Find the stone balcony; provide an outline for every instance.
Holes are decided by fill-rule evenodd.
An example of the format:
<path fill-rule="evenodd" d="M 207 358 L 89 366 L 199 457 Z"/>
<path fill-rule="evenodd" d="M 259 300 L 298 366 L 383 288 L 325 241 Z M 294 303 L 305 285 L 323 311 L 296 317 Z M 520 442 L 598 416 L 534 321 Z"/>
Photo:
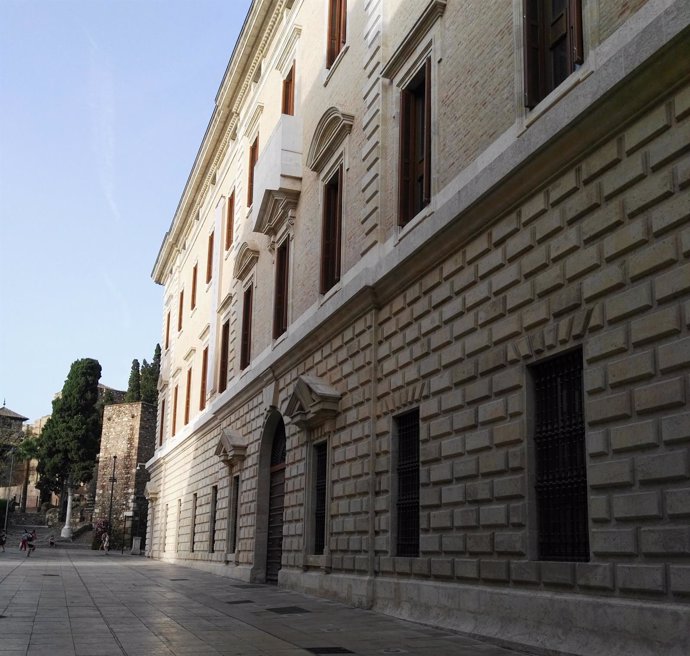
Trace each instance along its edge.
<path fill-rule="evenodd" d="M 275 129 L 271 135 L 255 166 L 252 208 L 254 231 L 266 234 L 274 240 L 286 222 L 292 220 L 301 189 L 302 173 L 302 122 L 300 118 L 288 115 L 282 115 Z"/>

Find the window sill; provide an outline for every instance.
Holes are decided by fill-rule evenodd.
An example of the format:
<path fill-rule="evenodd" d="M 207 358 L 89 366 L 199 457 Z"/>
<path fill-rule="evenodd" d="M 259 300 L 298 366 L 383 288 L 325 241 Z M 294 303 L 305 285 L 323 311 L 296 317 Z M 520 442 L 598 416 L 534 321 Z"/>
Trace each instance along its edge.
<path fill-rule="evenodd" d="M 403 226 L 397 226 L 398 231 L 395 242 L 397 244 L 411 232 L 412 232 L 417 225 L 425 220 L 429 216 L 434 213 L 436 200 L 433 197 L 429 204 L 423 208 L 420 212 L 411 219 Z"/>
<path fill-rule="evenodd" d="M 323 86 L 326 87 L 328 84 L 335 71 L 338 67 L 340 63 L 349 49 L 349 44 L 345 44 L 331 65 L 327 72 L 323 82 Z"/>
<path fill-rule="evenodd" d="M 341 289 L 342 285 L 342 278 L 338 282 L 333 285 L 330 289 L 320 295 L 319 304 L 320 306 L 324 304 Z"/>
<path fill-rule="evenodd" d="M 528 128 L 544 114 L 593 73 L 591 66 L 587 63 L 574 72 L 544 98 L 531 110 L 526 109 L 523 131 Z"/>

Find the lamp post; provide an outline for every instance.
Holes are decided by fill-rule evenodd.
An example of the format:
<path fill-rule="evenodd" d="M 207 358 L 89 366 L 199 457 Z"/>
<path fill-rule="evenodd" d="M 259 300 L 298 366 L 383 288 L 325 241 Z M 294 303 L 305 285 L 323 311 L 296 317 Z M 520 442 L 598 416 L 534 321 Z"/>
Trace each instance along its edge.
<path fill-rule="evenodd" d="M 66 487 L 68 496 L 67 500 L 66 521 L 65 525 L 61 531 L 61 537 L 66 538 L 72 538 L 73 532 L 71 526 L 72 502 L 72 491 L 71 480 L 68 479 Z"/>
<path fill-rule="evenodd" d="M 112 528 L 111 524 L 112 516 L 112 509 L 113 499 L 114 485 L 117 481 L 117 478 L 115 476 L 116 464 L 117 456 L 113 455 L 112 475 L 109 479 L 111 486 L 108 519 L 108 533 L 112 539 Z"/>

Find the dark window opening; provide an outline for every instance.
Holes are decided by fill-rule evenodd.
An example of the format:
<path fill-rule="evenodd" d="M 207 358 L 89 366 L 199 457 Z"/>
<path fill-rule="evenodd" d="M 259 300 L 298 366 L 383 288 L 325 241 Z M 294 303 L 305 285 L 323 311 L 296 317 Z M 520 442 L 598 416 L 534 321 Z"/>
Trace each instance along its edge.
<path fill-rule="evenodd" d="M 531 367 L 535 393 L 535 432 L 534 436 L 536 480 L 535 484 L 538 524 L 539 560 L 589 561 L 588 521 L 587 510 L 588 501 L 585 452 L 585 436 L 582 389 L 582 352 L 578 349 Z"/>
<path fill-rule="evenodd" d="M 329 0 L 328 25 L 328 33 L 327 56 L 326 67 L 330 68 L 346 43 L 347 0 Z"/>
<path fill-rule="evenodd" d="M 210 518 L 209 525 L 210 529 L 209 550 L 211 553 L 215 552 L 216 524 L 217 522 L 218 487 L 214 485 L 211 491 Z"/>
<path fill-rule="evenodd" d="M 341 241 L 342 219 L 342 187 L 343 169 L 342 164 L 337 171 L 325 185 L 324 190 L 324 207 L 322 233 L 321 280 L 321 294 L 325 293 L 335 285 L 340 280 L 341 266 Z"/>
<path fill-rule="evenodd" d="M 424 65 L 401 95 L 400 134 L 399 216 L 399 223 L 402 227 L 430 203 L 431 193 L 431 60 L 427 59 Z"/>
<path fill-rule="evenodd" d="M 252 323 L 252 313 L 253 289 L 251 285 L 244 292 L 242 328 L 240 363 L 240 369 L 244 369 L 249 366 L 251 359 L 251 345 Z"/>
<path fill-rule="evenodd" d="M 524 56 L 525 78 L 525 105 L 531 109 L 574 72 L 583 61 L 582 0 L 524 0 L 524 25 L 525 47 Z"/>
<path fill-rule="evenodd" d="M 229 250 L 233 242 L 234 234 L 234 208 L 235 202 L 234 191 L 229 198 L 227 203 L 226 220 L 225 246 L 225 250 Z"/>
<path fill-rule="evenodd" d="M 419 511 L 419 411 L 416 409 L 395 418 L 397 433 L 397 526 L 396 556 L 402 556 L 415 557 L 419 555 L 419 532 L 420 528 Z"/>
<path fill-rule="evenodd" d="M 277 248 L 276 255 L 275 290 L 274 303 L 273 337 L 276 338 L 283 334 L 287 329 L 288 321 L 288 284 L 289 262 L 289 239 L 287 239 Z"/>
<path fill-rule="evenodd" d="M 282 113 L 286 115 L 294 115 L 295 80 L 295 63 L 293 62 L 292 66 L 287 76 L 283 81 L 282 96 Z"/>
<path fill-rule="evenodd" d="M 208 239 L 207 263 L 206 276 L 206 283 L 209 283 L 211 281 L 213 273 L 213 262 L 214 240 L 214 232 L 211 232 Z"/>
<path fill-rule="evenodd" d="M 218 389 L 222 394 L 227 388 L 228 368 L 229 346 L 229 320 L 223 324 L 221 331 L 220 357 L 219 368 Z"/>
<path fill-rule="evenodd" d="M 319 555 L 324 553 L 326 532 L 326 502 L 327 480 L 327 442 L 322 442 L 314 446 L 315 471 L 314 494 L 314 554 Z"/>
<path fill-rule="evenodd" d="M 255 166 L 258 160 L 259 139 L 258 134 L 250 148 L 249 159 L 248 176 L 247 199 L 247 206 L 251 207 L 253 200 L 254 178 L 254 172 Z"/>
<path fill-rule="evenodd" d="M 240 479 L 239 475 L 233 476 L 232 489 L 232 504 L 231 525 L 230 548 L 230 552 L 232 553 L 236 552 L 238 537 L 239 499 L 240 491 Z"/>

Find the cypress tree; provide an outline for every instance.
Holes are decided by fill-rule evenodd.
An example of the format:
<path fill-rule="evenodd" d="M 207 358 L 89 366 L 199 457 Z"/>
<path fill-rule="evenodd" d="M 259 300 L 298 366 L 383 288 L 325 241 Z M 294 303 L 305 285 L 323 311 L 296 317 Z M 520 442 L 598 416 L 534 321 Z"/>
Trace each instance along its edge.
<path fill-rule="evenodd" d="M 141 400 L 141 376 L 139 360 L 135 359 L 132 362 L 130 375 L 128 383 L 128 388 L 124 400 L 126 402 L 136 402 Z"/>
<path fill-rule="evenodd" d="M 160 344 L 157 344 L 154 352 L 153 361 L 149 364 L 144 359 L 141 369 L 141 400 L 156 406 L 158 398 L 158 392 L 157 387 L 160 370 L 161 352 Z"/>
<path fill-rule="evenodd" d="M 92 478 L 95 461 L 99 448 L 101 425 L 101 417 L 97 407 L 98 397 L 98 384 L 101 374 L 101 367 L 97 360 L 87 358 L 76 361 L 72 364 L 61 393 L 53 402 L 52 414 L 44 426 L 38 441 L 38 471 L 40 475 L 39 490 L 60 492 L 68 482 L 75 484 L 88 482 Z"/>

